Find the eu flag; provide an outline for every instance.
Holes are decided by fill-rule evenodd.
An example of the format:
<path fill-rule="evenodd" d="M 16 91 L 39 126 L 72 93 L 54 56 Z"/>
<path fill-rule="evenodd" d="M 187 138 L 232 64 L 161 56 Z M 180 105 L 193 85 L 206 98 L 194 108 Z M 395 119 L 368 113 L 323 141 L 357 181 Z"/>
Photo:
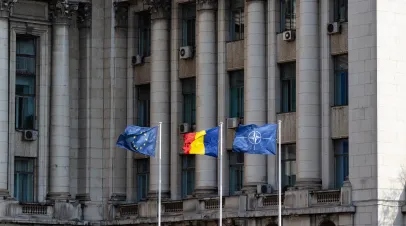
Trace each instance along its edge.
<path fill-rule="evenodd" d="M 158 127 L 152 127 L 154 128 L 146 127 L 141 127 L 130 125 L 125 130 L 119 137 L 116 144 L 119 147 L 135 152 L 150 156 L 155 156 L 155 149 L 157 137 L 157 131 Z"/>
<path fill-rule="evenodd" d="M 250 154 L 269 154 L 276 155 L 276 144 L 277 124 L 266 124 L 262 126 L 259 126 L 252 124 L 248 125 L 242 125 L 238 127 L 236 132 L 236 136 L 233 143 L 233 152 L 240 152 Z"/>

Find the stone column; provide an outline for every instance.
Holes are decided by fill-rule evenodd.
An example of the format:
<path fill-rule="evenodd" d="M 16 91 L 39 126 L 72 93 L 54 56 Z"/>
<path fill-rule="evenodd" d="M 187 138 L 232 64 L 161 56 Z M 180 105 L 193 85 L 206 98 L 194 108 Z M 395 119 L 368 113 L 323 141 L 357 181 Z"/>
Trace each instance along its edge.
<path fill-rule="evenodd" d="M 64 200 L 70 198 L 69 189 L 69 179 L 70 141 L 70 122 L 69 73 L 69 44 L 68 25 L 73 7 L 74 6 L 63 0 L 60 0 L 50 3 L 51 18 L 53 23 L 52 32 L 52 50 L 51 93 L 51 113 L 50 124 L 51 128 L 50 133 L 50 166 L 49 189 L 48 198 L 52 200 Z"/>
<path fill-rule="evenodd" d="M 170 161 L 170 41 L 169 24 L 170 6 L 170 2 L 165 0 L 160 0 L 158 1 L 150 1 L 151 15 L 152 22 L 151 31 L 151 66 L 151 80 L 150 84 L 151 98 L 151 126 L 158 126 L 159 122 L 162 122 L 162 158 L 161 162 L 162 172 L 162 198 L 169 197 L 170 190 L 169 186 L 170 176 L 169 159 Z M 159 171 L 158 158 L 158 148 L 156 154 L 157 158 L 150 158 L 150 180 L 149 195 L 154 198 L 158 192 L 158 177 Z"/>
<path fill-rule="evenodd" d="M 262 125 L 267 122 L 267 94 L 266 90 L 267 86 L 266 79 L 266 34 L 265 36 L 266 29 L 265 10 L 266 8 L 264 0 L 247 0 L 247 20 L 246 61 L 244 85 L 245 85 L 245 96 L 244 123 Z M 267 182 L 267 171 L 266 166 L 267 162 L 267 158 L 261 155 L 252 155 L 246 154 L 244 160 L 244 190 L 256 190 L 256 184 L 263 184 Z"/>
<path fill-rule="evenodd" d="M 216 29 L 216 18 L 217 0 L 197 0 L 197 25 L 198 29 L 197 40 L 197 64 L 196 73 L 197 81 L 196 85 L 197 95 L 197 107 L 196 111 L 197 117 L 197 131 L 212 128 L 217 126 L 217 113 L 216 109 L 217 97 L 217 69 L 216 64 L 217 60 Z M 208 193 L 212 194 L 216 194 L 217 190 L 217 159 L 212 157 L 197 155 L 196 158 L 196 186 L 195 192 L 199 195 Z"/>
<path fill-rule="evenodd" d="M 79 108 L 79 141 L 78 164 L 78 194 L 76 195 L 77 199 L 84 201 L 90 200 L 90 171 L 91 151 L 90 144 L 91 140 L 90 129 L 91 129 L 90 122 L 90 113 L 91 109 L 90 105 L 91 97 L 90 98 L 91 90 L 90 88 L 91 84 L 91 40 L 91 5 L 88 3 L 80 3 L 77 16 L 77 20 L 79 31 Z"/>
<path fill-rule="evenodd" d="M 296 183 L 297 187 L 307 189 L 319 189 L 321 185 L 321 169 L 320 165 L 321 157 L 321 144 L 320 140 L 321 136 L 320 91 L 319 38 L 319 30 L 318 26 L 319 22 L 319 10 L 318 0 L 300 0 L 299 15 L 300 18 L 299 23 L 298 42 L 295 44 L 298 45 L 298 54 L 299 62 L 297 66 L 299 72 L 296 77 L 297 91 L 297 144 L 296 159 L 297 157 L 297 179 Z"/>
<path fill-rule="evenodd" d="M 9 28 L 8 23 L 9 13 L 14 4 L 11 0 L 7 1 L 0 1 L 0 30 L 2 31 L 0 34 L 0 197 L 5 196 L 9 196 L 8 185 L 8 159 L 9 161 L 8 150 L 9 152 L 8 144 L 9 130 L 8 132 L 9 124 L 9 66 Z"/>

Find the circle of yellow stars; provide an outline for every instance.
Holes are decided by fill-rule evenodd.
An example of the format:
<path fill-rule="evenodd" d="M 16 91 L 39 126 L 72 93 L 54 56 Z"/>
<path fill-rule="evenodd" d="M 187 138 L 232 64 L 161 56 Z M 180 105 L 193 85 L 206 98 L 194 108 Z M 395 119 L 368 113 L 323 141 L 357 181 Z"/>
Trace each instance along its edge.
<path fill-rule="evenodd" d="M 134 140 L 138 137 L 136 136 L 133 137 L 134 139 L 132 143 L 134 148 L 137 150 L 140 149 L 141 151 L 143 147 L 147 145 L 146 144 L 148 140 L 147 134 L 145 132 L 140 134 L 142 135 L 140 136 L 144 136 L 145 137 L 140 139 L 145 139 L 143 144 L 142 145 L 138 147 L 136 146 Z"/>

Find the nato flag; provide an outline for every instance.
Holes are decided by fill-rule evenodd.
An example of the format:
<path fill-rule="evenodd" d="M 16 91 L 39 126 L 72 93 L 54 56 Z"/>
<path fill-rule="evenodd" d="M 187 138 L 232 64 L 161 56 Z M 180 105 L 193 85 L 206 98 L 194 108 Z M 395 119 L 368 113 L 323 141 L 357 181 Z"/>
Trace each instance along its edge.
<path fill-rule="evenodd" d="M 252 124 L 248 125 L 242 125 L 238 127 L 236 132 L 236 136 L 233 143 L 233 152 L 240 152 L 250 154 L 269 154 L 276 155 L 276 144 L 277 124 L 266 124 L 262 126 L 259 126 Z"/>
<path fill-rule="evenodd" d="M 119 137 L 116 144 L 119 147 L 135 152 L 150 156 L 155 156 L 155 149 L 157 137 L 157 133 L 158 127 L 152 127 L 154 128 L 146 127 L 141 127 L 130 125 L 125 130 Z"/>

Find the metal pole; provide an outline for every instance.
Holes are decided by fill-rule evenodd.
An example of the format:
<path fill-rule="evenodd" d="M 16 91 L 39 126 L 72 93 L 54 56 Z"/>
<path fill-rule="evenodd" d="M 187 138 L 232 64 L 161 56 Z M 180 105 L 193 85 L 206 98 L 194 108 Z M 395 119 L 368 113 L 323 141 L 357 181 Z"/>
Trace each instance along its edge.
<path fill-rule="evenodd" d="M 159 122 L 159 179 L 158 177 L 159 182 L 158 187 L 158 226 L 161 226 L 161 180 L 162 182 L 161 175 L 161 171 L 162 149 L 162 141 L 162 122 Z"/>
<path fill-rule="evenodd" d="M 223 206 L 223 199 L 222 201 L 223 195 L 223 190 L 222 192 L 223 186 L 222 187 L 223 181 L 223 122 L 220 122 L 220 164 L 219 169 L 220 167 L 219 173 L 220 171 L 219 180 L 219 189 L 220 205 L 219 212 L 219 226 L 222 226 L 222 213 L 223 209 L 222 204 Z"/>
<path fill-rule="evenodd" d="M 281 137 L 282 137 L 281 133 L 282 121 L 280 120 L 278 120 L 278 144 L 279 148 L 278 159 L 278 169 L 279 167 L 278 174 L 278 184 L 279 188 L 278 195 L 278 225 L 281 226 L 282 226 L 282 176 L 281 169 L 282 171 L 281 160 L 282 151 L 281 146 L 282 141 Z"/>

